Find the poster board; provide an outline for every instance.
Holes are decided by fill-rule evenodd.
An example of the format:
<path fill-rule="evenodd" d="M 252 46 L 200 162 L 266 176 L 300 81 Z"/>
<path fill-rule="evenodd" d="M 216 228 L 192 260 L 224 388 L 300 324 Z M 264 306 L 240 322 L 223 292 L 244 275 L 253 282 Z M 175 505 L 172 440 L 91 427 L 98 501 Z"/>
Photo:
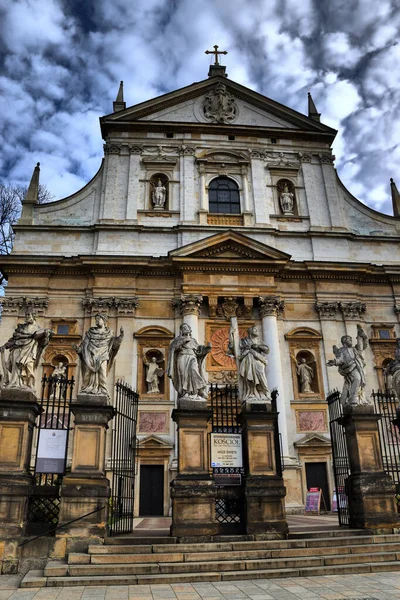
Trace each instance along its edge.
<path fill-rule="evenodd" d="M 39 435 L 38 448 L 35 469 L 35 473 L 56 473 L 63 474 L 65 471 L 65 464 L 68 435 L 68 430 L 64 429 L 41 429 Z"/>
<path fill-rule="evenodd" d="M 211 433 L 211 468 L 224 468 L 228 467 L 233 468 L 243 468 L 242 445 L 242 434 Z"/>
<path fill-rule="evenodd" d="M 307 491 L 306 500 L 304 514 L 320 514 L 321 494 L 321 490 L 317 488 L 311 488 Z"/>

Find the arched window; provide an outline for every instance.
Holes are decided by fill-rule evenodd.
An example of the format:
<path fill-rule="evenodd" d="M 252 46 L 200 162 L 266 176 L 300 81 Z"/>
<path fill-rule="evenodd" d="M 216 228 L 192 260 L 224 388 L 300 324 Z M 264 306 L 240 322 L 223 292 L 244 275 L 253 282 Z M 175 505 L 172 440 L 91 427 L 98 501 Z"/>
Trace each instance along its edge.
<path fill-rule="evenodd" d="M 210 181 L 209 190 L 209 213 L 217 213 L 240 214 L 240 201 L 238 185 L 231 179 L 225 176 L 221 176 Z"/>

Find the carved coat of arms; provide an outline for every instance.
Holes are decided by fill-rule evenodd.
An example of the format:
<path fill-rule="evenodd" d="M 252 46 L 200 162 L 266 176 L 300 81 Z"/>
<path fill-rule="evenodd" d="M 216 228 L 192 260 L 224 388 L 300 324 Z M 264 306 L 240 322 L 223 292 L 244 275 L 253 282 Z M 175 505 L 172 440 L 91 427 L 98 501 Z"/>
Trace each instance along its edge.
<path fill-rule="evenodd" d="M 238 111 L 234 98 L 226 89 L 226 85 L 219 83 L 216 87 L 207 94 L 203 103 L 203 110 L 205 118 L 214 123 L 222 123 L 227 124 L 232 122 L 236 119 Z"/>

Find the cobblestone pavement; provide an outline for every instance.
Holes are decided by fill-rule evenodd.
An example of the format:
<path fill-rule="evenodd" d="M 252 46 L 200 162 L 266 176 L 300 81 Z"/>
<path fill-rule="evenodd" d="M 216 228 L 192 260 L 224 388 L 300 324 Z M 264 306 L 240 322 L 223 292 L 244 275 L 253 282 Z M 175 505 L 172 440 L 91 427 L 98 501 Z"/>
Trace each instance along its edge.
<path fill-rule="evenodd" d="M 376 600 L 393 600 L 400 597 L 400 572 L 386 572 L 354 575 L 335 575 L 304 578 L 265 579 L 215 583 L 194 583 L 127 586 L 48 588 L 17 589 L 19 578 L 15 576 L 0 576 L 0 600 L 204 600 L 315 600 L 321 598 L 325 600 L 353 599 Z"/>

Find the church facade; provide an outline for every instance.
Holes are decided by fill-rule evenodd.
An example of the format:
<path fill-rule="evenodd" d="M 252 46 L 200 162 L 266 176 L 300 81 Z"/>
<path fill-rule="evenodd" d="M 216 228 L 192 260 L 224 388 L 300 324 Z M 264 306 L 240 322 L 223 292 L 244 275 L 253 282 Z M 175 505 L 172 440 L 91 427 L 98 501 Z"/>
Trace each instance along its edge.
<path fill-rule="evenodd" d="M 12 255 L 3 258 L 3 268 L 10 282 L 3 302 L 2 343 L 9 338 L 28 307 L 33 309 L 41 326 L 51 328 L 54 334 L 42 358 L 43 373 L 50 374 L 62 364 L 80 385 L 81 374 L 72 344 L 78 344 L 100 311 L 116 333 L 123 327 L 125 336 L 108 380 L 110 396 L 116 380 L 126 381 L 140 392 L 138 424 L 139 447 L 135 510 L 136 515 L 170 514 L 169 485 L 177 471 L 176 431 L 171 416 L 177 395 L 166 374 L 169 346 L 183 321 L 189 324 L 198 343 L 213 345 L 206 362 L 209 382 L 221 385 L 237 383 L 236 363 L 228 351 L 230 316 L 238 317 L 240 335 L 245 336 L 249 327 L 256 325 L 269 349 L 267 376 L 270 389 L 277 389 L 287 511 L 303 511 L 307 487 L 321 487 L 328 509 L 334 489 L 326 398 L 328 391 L 342 386 L 342 377 L 325 363 L 333 357 L 332 347 L 346 334 L 356 338 L 358 323 L 368 333 L 369 345 L 365 352 L 367 378 L 366 393 L 385 386 L 385 366 L 392 357 L 400 330 L 400 201 L 393 183 L 394 217 L 378 213 L 356 200 L 337 178 L 331 146 L 337 132 L 322 123 L 311 97 L 307 117 L 230 80 L 221 64 L 210 66 L 209 78 L 127 109 L 121 85 L 112 113 L 100 119 L 105 156 L 98 172 L 84 188 L 64 199 L 44 205 L 36 203 L 39 171 L 36 167 L 16 231 L 16 240 Z"/>

